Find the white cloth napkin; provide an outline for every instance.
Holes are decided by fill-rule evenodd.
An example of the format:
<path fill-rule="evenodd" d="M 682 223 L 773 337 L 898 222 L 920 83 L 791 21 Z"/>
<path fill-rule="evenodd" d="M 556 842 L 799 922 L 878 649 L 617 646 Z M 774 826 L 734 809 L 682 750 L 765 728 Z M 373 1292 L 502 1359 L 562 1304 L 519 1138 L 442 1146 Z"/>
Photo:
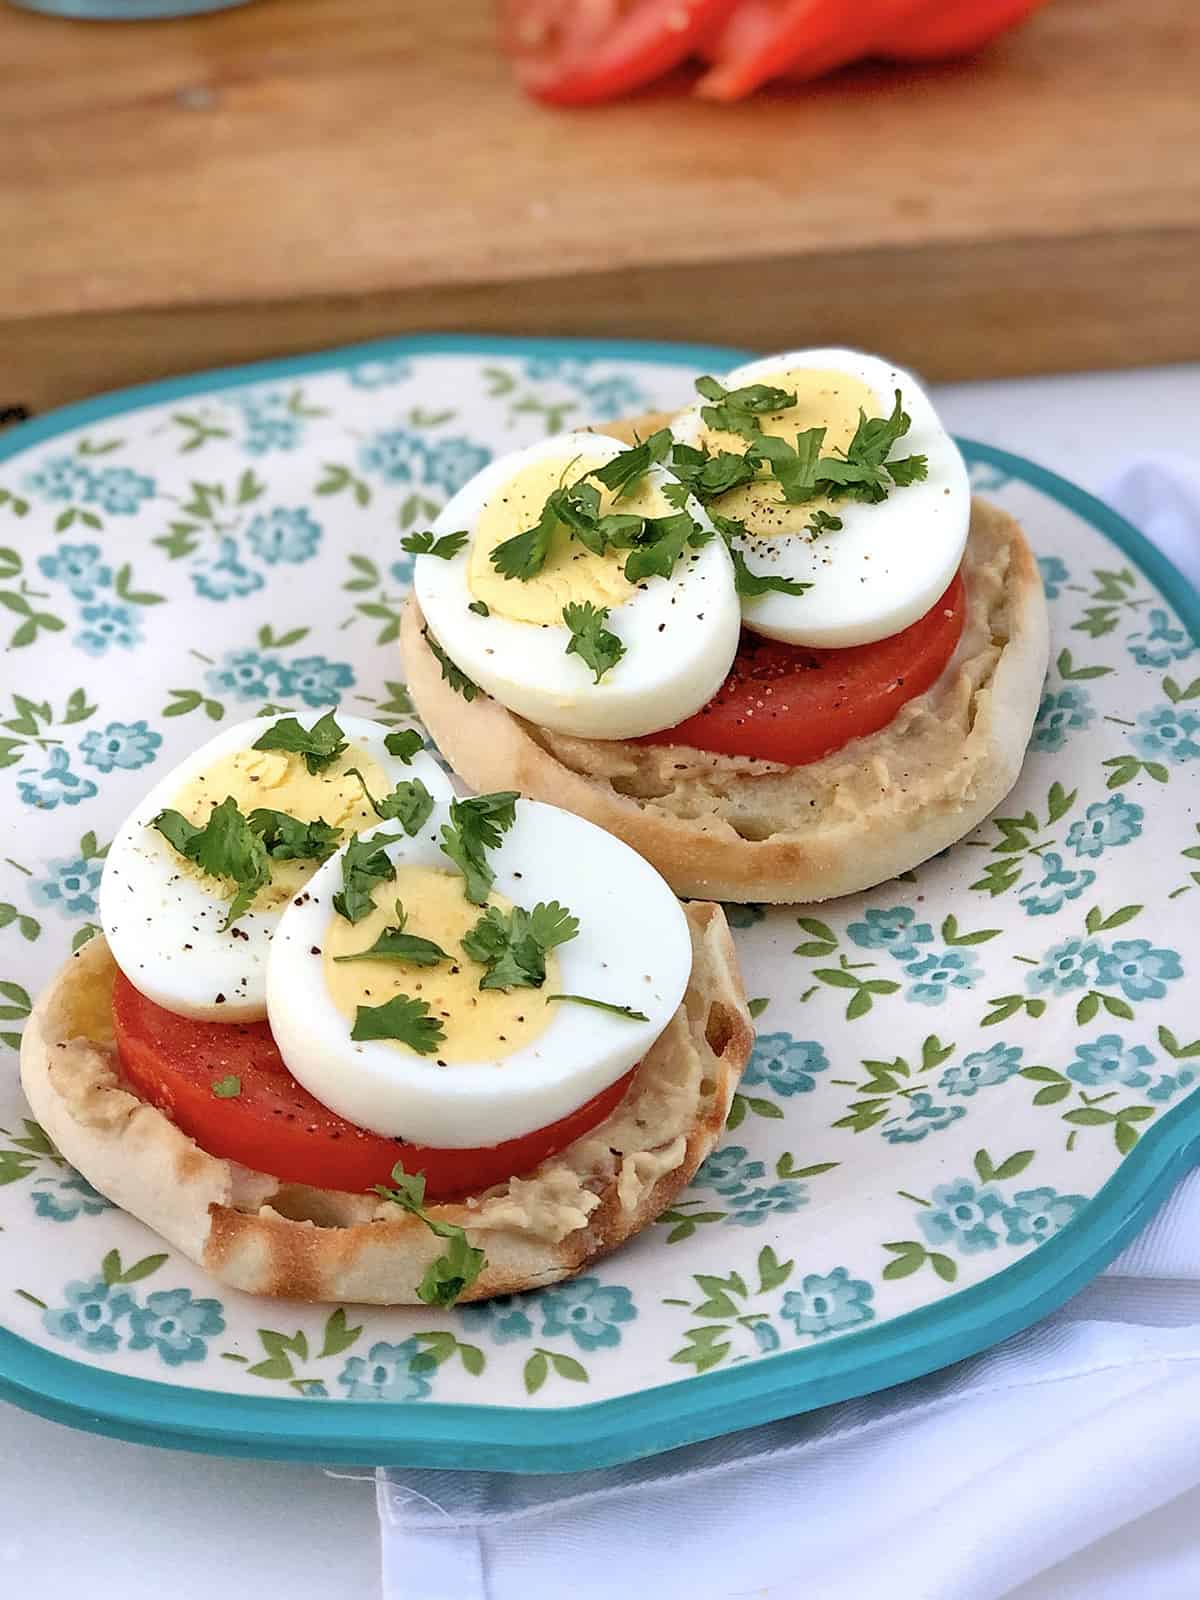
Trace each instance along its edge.
<path fill-rule="evenodd" d="M 675 1600 L 844 1600 L 849 1595 L 892 1600 L 995 1600 L 1200 1483 L 1200 1178 L 1184 1178 L 1165 1208 L 1104 1275 L 1049 1319 L 981 1356 L 889 1391 L 614 1469 L 534 1478 L 470 1472 L 380 1468 L 377 1478 L 386 1600 L 604 1600 L 629 1591 Z M 1107 496 L 1200 586 L 1200 464 L 1159 455 L 1128 466 Z M 1200 1553 L 1192 1570 L 1153 1589 L 1156 1600 L 1200 1594 Z M 1053 1588 L 1058 1600 L 1085 1599 L 1068 1579 Z M 1103 1600 L 1092 1578 L 1085 1600 Z"/>

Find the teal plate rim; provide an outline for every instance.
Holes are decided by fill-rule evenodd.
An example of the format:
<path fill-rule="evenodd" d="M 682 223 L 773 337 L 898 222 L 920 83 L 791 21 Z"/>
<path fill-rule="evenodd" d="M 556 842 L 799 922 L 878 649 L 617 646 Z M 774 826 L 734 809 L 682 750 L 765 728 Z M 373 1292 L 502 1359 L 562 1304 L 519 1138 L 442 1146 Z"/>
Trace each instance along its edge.
<path fill-rule="evenodd" d="M 434 1403 L 413 1405 L 326 1400 L 317 1403 L 214 1393 L 110 1373 L 50 1352 L 0 1327 L 0 1397 L 48 1419 L 133 1442 L 222 1455 L 345 1464 L 420 1466 L 522 1473 L 570 1472 L 609 1466 L 878 1391 L 970 1357 L 1027 1327 L 1062 1304 L 1114 1258 L 1200 1156 L 1200 1096 L 1192 1096 L 1141 1139 L 1113 1177 L 1059 1234 L 994 1277 L 921 1309 L 831 1342 L 599 1402 L 549 1410 Z M 142 407 L 257 381 L 336 369 L 355 361 L 421 353 L 546 354 L 724 367 L 749 353 L 718 346 L 651 342 L 429 334 L 395 338 L 168 379 L 103 394 L 16 426 L 0 437 L 0 461 L 60 433 Z M 959 438 L 967 462 L 992 465 L 1055 499 L 1110 538 L 1165 596 L 1200 640 L 1200 594 L 1131 524 L 1090 494 L 1047 469 L 1001 449 Z"/>

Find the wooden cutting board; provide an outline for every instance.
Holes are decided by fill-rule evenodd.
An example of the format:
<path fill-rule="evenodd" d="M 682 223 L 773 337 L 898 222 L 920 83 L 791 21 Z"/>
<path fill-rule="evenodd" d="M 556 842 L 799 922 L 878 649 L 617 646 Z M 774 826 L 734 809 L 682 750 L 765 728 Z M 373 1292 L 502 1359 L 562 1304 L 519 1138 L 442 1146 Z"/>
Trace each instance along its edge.
<path fill-rule="evenodd" d="M 98 389 L 191 368 L 422 328 L 706 339 L 762 347 L 845 341 L 882 349 L 943 378 L 1168 361 L 1200 356 L 1200 7 L 1191 0 L 1060 0 L 976 60 L 922 69 L 861 66 L 811 87 L 771 90 L 740 106 L 716 107 L 688 99 L 681 80 L 619 105 L 559 113 L 526 102 L 497 52 L 487 0 L 259 0 L 243 9 L 189 22 L 74 24 L 0 8 L 0 399 L 42 407 Z"/>

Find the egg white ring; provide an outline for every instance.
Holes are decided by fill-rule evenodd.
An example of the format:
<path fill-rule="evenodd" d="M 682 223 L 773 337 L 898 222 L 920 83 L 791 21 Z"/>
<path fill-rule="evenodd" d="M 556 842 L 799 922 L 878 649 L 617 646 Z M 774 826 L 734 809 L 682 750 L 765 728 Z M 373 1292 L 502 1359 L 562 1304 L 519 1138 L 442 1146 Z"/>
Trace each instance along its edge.
<path fill-rule="evenodd" d="M 834 508 L 844 528 L 811 541 L 790 536 L 747 542 L 743 551 L 752 570 L 815 585 L 802 597 L 773 593 L 742 601 L 742 615 L 747 628 L 801 646 L 842 647 L 866 643 L 898 633 L 924 615 L 945 591 L 962 561 L 970 520 L 970 490 L 966 464 L 915 375 L 864 352 L 833 348 L 796 351 L 759 359 L 732 370 L 720 380 L 729 389 L 774 379 L 787 370 L 838 371 L 860 380 L 875 394 L 881 416 L 891 415 L 897 387 L 912 426 L 895 448 L 895 455 L 926 454 L 929 473 L 925 481 L 891 491 L 886 501 L 873 505 L 842 499 Z M 672 420 L 671 429 L 678 441 L 698 446 L 705 431 L 701 400 Z"/>
<path fill-rule="evenodd" d="M 502 1057 L 438 1067 L 435 1054 L 418 1057 L 382 1041 L 352 1042 L 350 1021 L 336 1008 L 322 977 L 321 950 L 341 879 L 340 857 L 331 858 L 310 881 L 305 900 L 289 906 L 273 941 L 267 975 L 268 1012 L 273 1035 L 291 1072 L 318 1100 L 351 1122 L 384 1135 L 438 1148 L 480 1148 L 517 1138 L 559 1120 L 617 1081 L 644 1056 L 680 1005 L 690 974 L 693 953 L 682 907 L 658 873 L 629 847 L 589 822 L 547 804 L 521 800 L 513 828 L 489 857 L 496 874 L 495 889 L 526 908 L 556 899 L 580 918 L 579 934 L 556 950 L 562 992 L 579 993 L 643 1011 L 650 1020 L 638 1022 L 567 1002 L 555 1005 L 546 1028 L 533 1042 Z M 438 843 L 449 808 L 440 804 L 419 836 L 386 847 L 394 863 L 454 870 Z M 421 931 L 421 907 L 407 904 L 410 931 Z M 531 1008 L 546 1004 L 543 991 L 527 991 Z"/>
<path fill-rule="evenodd" d="M 247 911 L 229 930 L 221 931 L 229 901 L 213 894 L 202 880 L 183 870 L 178 853 L 151 824 L 163 809 L 173 807 L 182 790 L 221 759 L 247 749 L 279 718 L 265 717 L 241 722 L 222 731 L 173 769 L 153 787 L 119 829 L 108 850 L 98 896 L 100 923 L 118 966 L 131 983 L 149 999 L 181 1016 L 227 1023 L 261 1020 L 267 1013 L 266 975 L 269 944 L 286 907 Z M 408 766 L 389 753 L 383 743 L 389 730 L 378 722 L 336 711 L 336 718 L 350 744 L 364 750 L 394 784 L 406 778 L 419 778 L 437 801 L 448 799 L 454 792 L 435 760 L 419 751 Z"/>
<path fill-rule="evenodd" d="M 459 668 L 510 711 L 559 733 L 606 739 L 630 738 L 672 727 L 698 711 L 723 685 L 736 652 L 741 623 L 731 560 L 722 540 L 715 536 L 699 550 L 686 550 L 669 579 L 647 578 L 623 604 L 611 608 L 606 626 L 620 638 L 627 652 L 597 685 L 582 657 L 566 654 L 571 632 L 563 623 L 541 626 L 495 614 L 483 617 L 468 610 L 473 597 L 469 581 L 472 540 L 451 561 L 424 554 L 414 563 L 413 588 L 432 635 Z M 437 534 L 474 528 L 484 504 L 525 466 L 544 457 L 582 458 L 572 469 L 572 478 L 611 459 L 629 447 L 605 436 L 576 433 L 556 436 L 492 462 L 450 500 L 433 525 Z M 704 529 L 712 531 L 708 517 L 695 499 L 688 499 L 687 510 Z M 657 465 L 646 474 L 648 483 L 661 488 L 675 481 Z"/>

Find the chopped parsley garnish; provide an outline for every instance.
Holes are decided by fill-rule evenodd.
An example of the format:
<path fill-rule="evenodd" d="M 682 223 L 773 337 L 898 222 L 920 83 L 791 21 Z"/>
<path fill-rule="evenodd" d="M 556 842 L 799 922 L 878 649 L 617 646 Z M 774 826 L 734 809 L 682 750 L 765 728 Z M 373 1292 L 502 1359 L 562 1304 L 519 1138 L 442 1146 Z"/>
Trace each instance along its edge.
<path fill-rule="evenodd" d="M 305 822 L 284 812 L 267 808 L 257 808 L 248 815 L 249 826 L 261 839 L 268 856 L 277 860 L 308 860 L 323 861 L 333 854 L 342 835 L 342 830 L 319 818 L 311 822 Z"/>
<path fill-rule="evenodd" d="M 383 820 L 399 822 L 408 836 L 413 838 L 428 819 L 434 806 L 433 798 L 420 779 L 405 780 L 398 783 L 388 795 L 379 800 L 373 796 L 359 768 L 348 768 L 348 774 L 357 778 L 368 803 L 377 816 Z"/>
<path fill-rule="evenodd" d="M 649 1022 L 649 1016 L 628 1006 L 606 1002 L 592 997 L 566 993 L 546 995 L 547 1003 L 551 1001 L 563 1001 L 597 1009 L 621 1016 L 629 1020 L 644 1022 Z"/>
<path fill-rule="evenodd" d="M 756 417 L 788 410 L 796 404 L 797 394 L 781 388 L 763 384 L 752 384 L 730 391 L 711 375 L 696 380 L 695 386 L 701 396 L 713 403 L 701 408 L 701 415 L 706 424 L 716 430 L 737 433 L 749 439 L 756 438 L 758 431 Z"/>
<path fill-rule="evenodd" d="M 729 548 L 734 568 L 736 592 L 741 598 L 756 598 L 771 592 L 775 592 L 793 596 L 803 595 L 812 587 L 812 583 L 754 572 L 748 565 L 739 549 L 731 544 Z"/>
<path fill-rule="evenodd" d="M 636 584 L 652 576 L 669 577 L 686 547 L 699 548 L 711 540 L 712 534 L 704 529 L 685 511 L 679 511 L 670 516 L 644 519 L 643 531 L 624 565 L 624 575 L 630 583 Z"/>
<path fill-rule="evenodd" d="M 401 994 L 378 1006 L 358 1006 L 351 1034 L 352 1040 L 359 1042 L 383 1040 L 395 1040 L 406 1044 L 419 1054 L 433 1054 L 446 1036 L 440 1020 L 432 1014 L 426 1001 Z"/>
<path fill-rule="evenodd" d="M 211 1092 L 214 1097 L 222 1099 L 240 1097 L 242 1086 L 241 1077 L 231 1074 L 211 1083 Z"/>
<path fill-rule="evenodd" d="M 483 1250 L 471 1246 L 462 1227 L 433 1218 L 424 1208 L 425 1180 L 422 1174 L 407 1175 L 401 1162 L 392 1169 L 393 1188 L 376 1185 L 376 1193 L 423 1221 L 435 1236 L 448 1241 L 448 1249 L 428 1267 L 416 1292 L 423 1303 L 445 1307 L 452 1306 L 479 1276 L 487 1262 Z"/>
<path fill-rule="evenodd" d="M 537 904 L 531 913 L 516 905 L 507 913 L 492 905 L 461 941 L 463 949 L 471 959 L 485 966 L 487 970 L 479 985 L 481 990 L 507 990 L 519 987 L 540 988 L 546 979 L 545 958 L 551 949 L 576 937 L 579 927 L 578 919 L 556 902 Z"/>
<path fill-rule="evenodd" d="M 420 531 L 409 535 L 401 540 L 401 546 L 407 552 L 414 555 L 427 554 L 449 561 L 460 552 L 469 540 L 469 533 L 464 530 L 437 537 L 430 531 Z"/>
<path fill-rule="evenodd" d="M 599 683 L 603 677 L 625 654 L 625 647 L 617 636 L 605 627 L 609 614 L 609 609 L 585 603 L 569 603 L 563 608 L 562 619 L 570 631 L 571 637 L 566 647 L 566 654 L 577 654 L 593 672 L 595 683 Z"/>
<path fill-rule="evenodd" d="M 335 957 L 334 961 L 343 963 L 364 960 L 396 961 L 419 967 L 430 967 L 452 958 L 433 941 L 403 932 L 407 919 L 402 903 L 397 899 L 395 906 L 397 921 L 395 926 L 385 927 L 372 946 L 362 951 Z"/>
<path fill-rule="evenodd" d="M 412 729 L 391 731 L 385 736 L 384 743 L 387 752 L 396 757 L 404 764 L 411 764 L 413 757 L 424 748 L 424 738 L 418 730 Z"/>
<path fill-rule="evenodd" d="M 703 503 L 754 480 L 760 463 L 751 445 L 741 454 L 725 451 L 710 453 L 707 448 L 675 444 L 669 469 L 679 484 L 664 491 L 672 502 L 681 506 L 687 494 L 692 493 Z"/>
<path fill-rule="evenodd" d="M 820 497 L 836 500 L 845 498 L 871 504 L 883 502 L 892 488 L 906 487 L 927 477 L 927 458 L 919 454 L 891 461 L 887 460 L 894 445 L 908 432 L 912 421 L 902 407 L 901 392 L 897 389 L 892 413 L 887 417 L 868 418 L 860 409 L 858 428 L 843 455 L 821 455 L 826 429 L 816 427 L 797 434 L 794 449 L 785 439 L 758 435 L 752 449 L 768 463 L 788 503 L 799 504 Z"/>
<path fill-rule="evenodd" d="M 334 911 L 352 923 L 360 922 L 374 908 L 373 892 L 379 884 L 395 880 L 395 868 L 386 853 L 384 846 L 397 842 L 401 835 L 377 833 L 369 837 L 356 837 L 347 846 L 342 858 L 342 890 L 334 895 L 332 901 Z"/>
<path fill-rule="evenodd" d="M 422 631 L 422 635 L 440 667 L 442 679 L 448 683 L 452 689 L 469 702 L 473 700 L 479 688 L 452 660 L 445 652 L 426 626 Z"/>
<path fill-rule="evenodd" d="M 253 745 L 254 750 L 280 751 L 302 755 L 309 774 L 316 774 L 322 771 L 346 750 L 347 742 L 332 712 L 328 712 L 306 731 L 295 717 L 285 717 L 266 730 Z"/>
<path fill-rule="evenodd" d="M 647 439 L 620 453 L 602 467 L 593 470 L 588 474 L 609 489 L 617 492 L 617 498 L 632 492 L 651 465 L 665 462 L 673 443 L 673 437 L 669 428 L 663 428 L 650 435 Z"/>
<path fill-rule="evenodd" d="M 477 600 L 470 603 L 467 609 L 471 612 L 481 617 L 486 618 L 490 616 L 490 609 L 485 601 Z"/>
<path fill-rule="evenodd" d="M 516 791 L 503 791 L 450 802 L 450 821 L 441 827 L 442 851 L 449 856 L 463 875 L 465 897 L 475 904 L 484 904 L 494 881 L 494 873 L 486 857 L 486 852 L 500 845 L 502 834 L 512 827 L 515 820 L 515 806 L 519 796 Z"/>
<path fill-rule="evenodd" d="M 151 823 L 179 853 L 212 877 L 230 881 L 236 886 L 222 929 L 226 930 L 251 906 L 257 894 L 270 880 L 269 858 L 264 844 L 231 795 L 213 809 L 204 827 L 197 827 L 175 809 L 164 809 Z"/>
<path fill-rule="evenodd" d="M 548 557 L 554 533 L 559 522 L 554 494 L 545 503 L 538 524 L 498 544 L 491 552 L 490 559 L 497 571 L 506 578 L 527 581 L 539 573 Z"/>
<path fill-rule="evenodd" d="M 810 519 L 803 530 L 817 536 L 829 532 L 841 531 L 844 525 L 841 518 L 831 514 L 820 508 L 815 508 L 811 514 Z"/>

